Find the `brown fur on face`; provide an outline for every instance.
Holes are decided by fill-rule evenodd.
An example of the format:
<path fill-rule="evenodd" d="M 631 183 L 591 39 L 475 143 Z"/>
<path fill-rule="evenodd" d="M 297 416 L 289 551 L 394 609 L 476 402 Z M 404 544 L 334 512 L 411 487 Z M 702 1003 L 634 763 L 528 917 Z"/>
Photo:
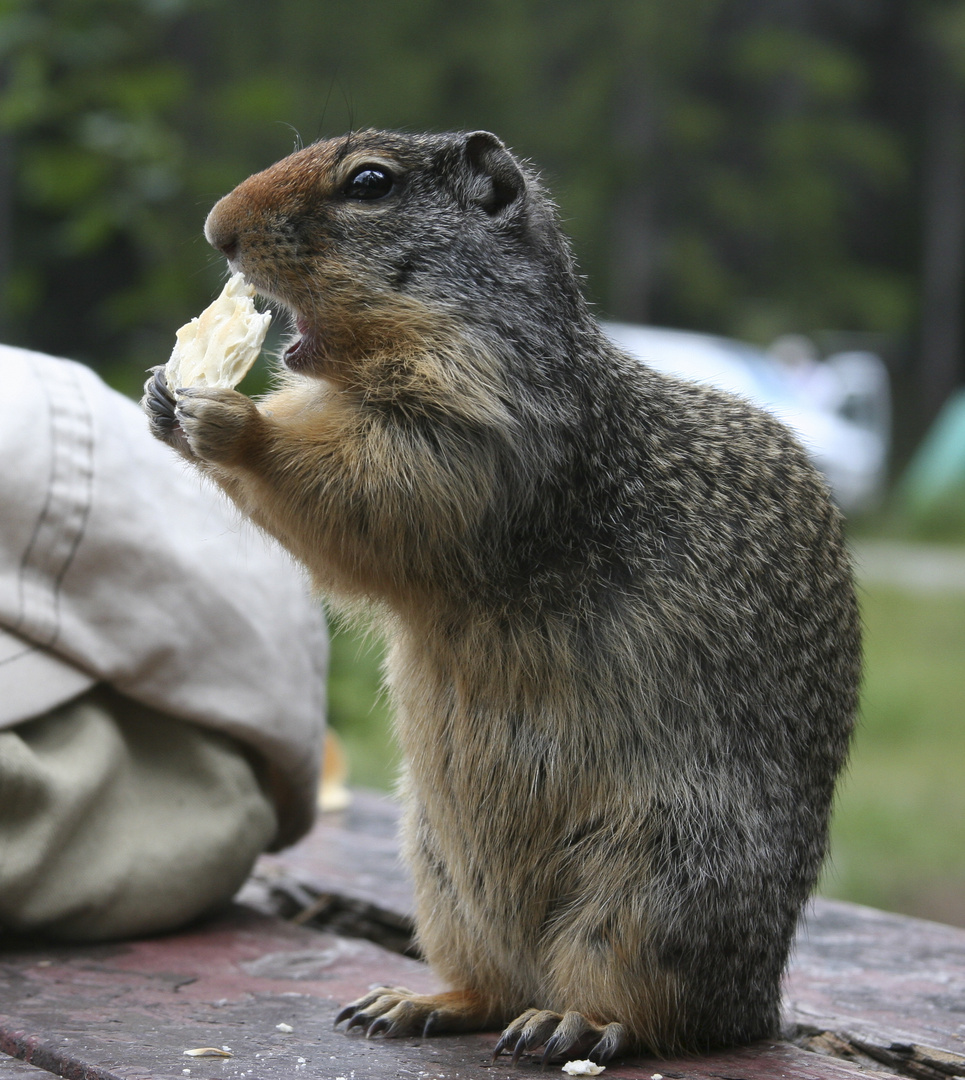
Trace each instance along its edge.
<path fill-rule="evenodd" d="M 155 374 L 144 400 L 154 427 L 308 566 L 322 591 L 345 609 L 368 608 L 390 643 L 387 673 L 404 758 L 405 850 L 417 887 L 419 940 L 429 962 L 454 988 L 447 996 L 376 990 L 344 1010 L 349 1024 L 389 1035 L 509 1024 L 497 1049 L 605 1057 L 634 1048 L 669 1053 L 764 1038 L 776 1032 L 781 977 L 795 924 L 824 856 L 831 799 L 853 724 L 859 669 L 859 624 L 838 514 L 803 451 L 777 421 L 733 397 L 661 376 L 615 350 L 587 312 L 566 242 L 535 176 L 489 134 L 417 136 L 364 132 L 304 149 L 243 183 L 213 208 L 206 235 L 250 281 L 290 312 L 295 332 L 279 388 L 256 404 L 234 391 L 188 391 L 174 399 Z"/>

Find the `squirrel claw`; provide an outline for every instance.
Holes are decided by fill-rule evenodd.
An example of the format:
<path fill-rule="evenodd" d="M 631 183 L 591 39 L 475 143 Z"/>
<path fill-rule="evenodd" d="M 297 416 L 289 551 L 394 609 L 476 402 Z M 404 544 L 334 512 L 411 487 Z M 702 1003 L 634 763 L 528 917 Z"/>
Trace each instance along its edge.
<path fill-rule="evenodd" d="M 346 1032 L 355 1027 L 363 1027 L 370 1024 L 381 1011 L 370 1013 L 367 1010 L 380 999 L 389 995 L 403 996 L 409 993 L 402 988 L 393 988 L 382 986 L 372 990 L 367 994 L 344 1006 L 334 1018 L 333 1028 L 347 1020 Z"/>
<path fill-rule="evenodd" d="M 153 424 L 175 426 L 175 400 L 167 386 L 164 374 L 164 367 L 159 365 L 150 369 L 151 376 L 145 384 L 142 406 L 149 416 Z"/>
<path fill-rule="evenodd" d="M 351 1003 L 341 1009 L 334 1019 L 333 1027 L 338 1027 L 339 1024 L 348 1019 L 355 1013 L 356 1007 L 354 1003 Z"/>
<path fill-rule="evenodd" d="M 538 1010 L 532 1008 L 527 1010 L 506 1027 L 495 1045 L 491 1062 L 495 1063 L 499 1056 L 511 1047 L 515 1048 L 519 1045 L 524 1027 L 531 1018 L 537 1014 Z"/>
<path fill-rule="evenodd" d="M 592 1024 L 580 1012 L 572 1011 L 561 1014 L 545 1010 L 530 1009 L 523 1013 L 506 1028 L 496 1045 L 493 1056 L 494 1063 L 500 1054 L 512 1048 L 512 1064 L 516 1065 L 523 1053 L 544 1047 L 540 1062 L 544 1067 L 553 1060 L 571 1056 L 592 1044 L 586 1056 L 599 1063 L 609 1060 L 628 1046 L 627 1032 L 622 1024 L 614 1022 L 603 1025 Z"/>
<path fill-rule="evenodd" d="M 609 1060 L 624 1049 L 628 1042 L 626 1030 L 622 1024 L 612 1022 L 604 1026 L 601 1037 L 588 1054 L 589 1059 L 601 1064 Z"/>
<path fill-rule="evenodd" d="M 375 1018 L 370 1022 L 365 1030 L 365 1034 L 366 1038 L 370 1038 L 380 1033 L 385 1032 L 391 1034 L 390 1029 L 392 1025 L 389 1019 L 384 1015 Z"/>
<path fill-rule="evenodd" d="M 187 457 L 193 457 L 180 426 L 175 398 L 167 383 L 163 364 L 150 368 L 150 377 L 145 384 L 143 396 L 140 403 L 142 409 L 147 416 L 151 432 L 156 438 L 174 448 Z"/>

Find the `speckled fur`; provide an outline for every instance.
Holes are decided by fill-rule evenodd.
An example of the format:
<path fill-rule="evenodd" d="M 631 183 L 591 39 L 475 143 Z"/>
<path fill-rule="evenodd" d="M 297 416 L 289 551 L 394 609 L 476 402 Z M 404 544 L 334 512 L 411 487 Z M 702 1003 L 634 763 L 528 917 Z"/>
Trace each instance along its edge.
<path fill-rule="evenodd" d="M 307 147 L 241 184 L 212 210 L 207 235 L 261 291 L 291 310 L 305 336 L 279 389 L 256 405 L 234 391 L 184 392 L 166 423 L 158 410 L 164 386 L 145 397 L 155 427 L 310 568 L 320 588 L 338 604 L 369 607 L 391 644 L 387 672 L 404 759 L 405 849 L 418 889 L 418 936 L 429 962 L 458 992 L 451 1001 L 397 998 L 359 1011 L 386 1033 L 505 1024 L 530 1007 L 623 1026 L 609 1049 L 695 1050 L 772 1036 L 777 1028 L 781 977 L 797 917 L 824 858 L 831 798 L 853 726 L 859 670 L 858 618 L 838 514 L 804 453 L 780 423 L 738 399 L 660 375 L 613 348 L 587 311 L 565 239 L 534 173 L 485 133 L 426 136 L 365 132 Z M 368 203 L 345 198 L 346 178 L 367 162 L 383 165 L 397 178 L 391 195 Z"/>

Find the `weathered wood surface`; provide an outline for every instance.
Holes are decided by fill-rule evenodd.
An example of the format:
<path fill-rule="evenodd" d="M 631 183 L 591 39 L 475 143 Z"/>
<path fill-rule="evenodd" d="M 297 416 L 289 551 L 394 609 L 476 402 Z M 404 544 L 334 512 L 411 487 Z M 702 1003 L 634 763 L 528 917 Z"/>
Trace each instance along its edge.
<path fill-rule="evenodd" d="M 7 952 L 0 963 L 5 1015 L 0 1015 L 0 1048 L 45 1069 L 77 1080 L 165 1080 L 216 1077 L 234 1080 L 273 1080 L 323 1077 L 368 1080 L 385 1077 L 411 1078 L 458 1077 L 492 1080 L 541 1072 L 537 1064 L 525 1060 L 514 1070 L 506 1059 L 491 1065 L 492 1034 L 388 1041 L 332 1031 L 337 1005 L 374 981 L 404 983 L 416 989 L 431 989 L 434 980 L 419 963 L 369 944 L 290 926 L 239 907 L 216 923 L 167 938 L 112 946 Z M 785 1077 L 813 1080 L 855 1080 L 856 1067 L 785 1044 L 767 1044 L 690 1061 L 662 1062 L 633 1061 L 608 1068 L 607 1076 L 649 1079 L 656 1070 L 668 1078 Z M 229 1046 L 231 1059 L 187 1058 L 184 1049 Z"/>
<path fill-rule="evenodd" d="M 311 919 L 327 912 L 368 929 L 389 926 L 403 947 L 412 894 L 396 857 L 393 807 L 387 801 L 361 795 L 350 812 L 323 820 L 312 836 L 289 854 L 264 857 L 243 896 L 260 909 L 306 908 L 304 927 L 241 904 L 216 921 L 176 934 L 146 941 L 86 947 L 9 947 L 0 953 L 0 1049 L 33 1064 L 0 1060 L 0 1080 L 40 1080 L 40 1069 L 83 1080 L 277 1080 L 379 1080 L 385 1078 L 493 1080 L 541 1073 L 537 1062 L 524 1058 L 514 1070 L 506 1057 L 491 1064 L 492 1034 L 389 1041 L 332 1031 L 338 1005 L 380 981 L 429 990 L 436 982 L 419 962 L 366 941 L 310 928 Z M 704 1080 L 852 1080 L 898 1073 L 931 1079 L 965 1076 L 965 931 L 829 902 L 819 902 L 799 936 L 787 991 L 788 1039 L 673 1063 L 636 1059 L 608 1067 L 605 1077 Z M 231 1058 L 189 1058 L 184 1049 L 230 1046 Z"/>
<path fill-rule="evenodd" d="M 409 943 L 413 902 L 411 883 L 398 854 L 398 808 L 390 799 L 365 791 L 354 792 L 352 805 L 346 812 L 322 815 L 308 838 L 278 855 L 263 855 L 239 900 L 259 909 L 341 933 L 358 934 L 396 951 L 404 951 Z"/>
<path fill-rule="evenodd" d="M 18 1059 L 0 1054 L 0 1080 L 44 1080 L 45 1076 L 49 1080 L 51 1074 Z"/>
<path fill-rule="evenodd" d="M 787 981 L 785 1003 L 787 1019 L 812 1046 L 833 1048 L 833 1052 L 868 1056 L 907 1075 L 931 1078 L 965 1075 L 965 930 L 846 904 L 819 900 L 814 903 L 799 933 Z"/>

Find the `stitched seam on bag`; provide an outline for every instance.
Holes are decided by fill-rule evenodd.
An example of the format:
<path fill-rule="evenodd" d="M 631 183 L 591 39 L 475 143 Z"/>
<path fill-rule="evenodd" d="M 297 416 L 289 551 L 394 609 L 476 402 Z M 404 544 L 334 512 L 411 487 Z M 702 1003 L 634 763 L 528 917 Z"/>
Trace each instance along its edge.
<path fill-rule="evenodd" d="M 94 431 L 93 416 L 73 365 L 57 364 L 43 358 L 38 360 L 38 374 L 48 405 L 51 447 L 51 466 L 45 502 L 21 562 L 19 577 L 20 617 L 14 629 L 19 635 L 48 648 L 56 642 L 60 631 L 60 603 L 63 581 L 85 532 L 90 513 L 94 474 Z"/>

